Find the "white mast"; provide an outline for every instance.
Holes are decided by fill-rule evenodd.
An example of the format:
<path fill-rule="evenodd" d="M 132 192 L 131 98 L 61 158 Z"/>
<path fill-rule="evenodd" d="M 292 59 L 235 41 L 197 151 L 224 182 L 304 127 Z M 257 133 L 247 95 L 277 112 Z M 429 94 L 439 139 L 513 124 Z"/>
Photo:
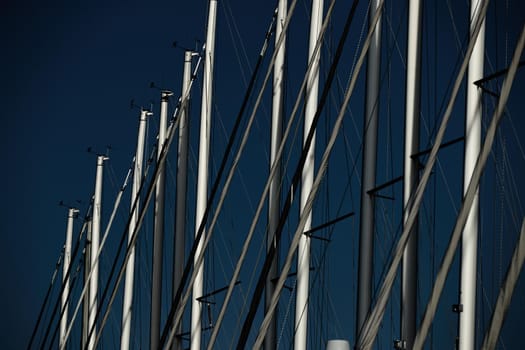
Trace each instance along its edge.
<path fill-rule="evenodd" d="M 211 122 L 212 100 L 212 81 L 214 57 L 215 35 L 217 0 L 209 0 L 209 7 L 206 44 L 205 52 L 204 72 L 202 96 L 200 130 L 198 170 L 197 186 L 195 235 L 197 234 L 206 209 L 207 201 L 208 164 L 209 154 L 209 146 Z M 203 278 L 204 264 L 201 264 L 197 272 L 196 278 L 193 287 L 191 322 L 191 350 L 200 350 L 201 334 L 201 304 L 199 300 L 203 293 Z M 203 233 L 197 247 L 194 257 L 194 264 L 197 264 L 197 258 L 201 253 L 205 234 Z"/>
<path fill-rule="evenodd" d="M 381 17 L 375 26 L 367 57 L 366 93 L 365 114 L 363 126 L 364 140 L 361 197 L 360 230 L 358 283 L 356 337 L 358 336 L 370 309 L 372 289 L 373 261 L 374 223 L 374 197 L 367 192 L 375 188 L 376 174 L 377 136 L 379 100 L 380 51 L 381 31 Z M 370 2 L 369 19 L 369 25 L 377 13 L 380 0 L 374 0 Z"/>
<path fill-rule="evenodd" d="M 69 295 L 69 276 L 66 277 L 68 271 L 70 267 L 71 259 L 72 233 L 73 234 L 74 219 L 78 210 L 74 208 L 69 208 L 68 213 L 67 227 L 66 232 L 66 236 L 64 248 L 63 269 L 63 274 L 62 279 L 64 287 L 63 289 L 61 301 L 61 313 L 62 317 L 60 321 L 60 347 L 62 347 L 64 343 L 65 339 L 64 339 L 66 331 L 68 315 L 68 304 L 67 300 Z"/>
<path fill-rule="evenodd" d="M 133 182 L 131 194 L 131 220 L 129 225 L 128 238 L 128 245 L 131 240 L 138 218 L 138 213 L 140 201 L 136 198 L 141 184 L 143 167 L 144 149 L 146 130 L 147 117 L 152 113 L 143 109 L 140 114 L 138 133 L 137 143 L 133 175 Z M 135 259 L 134 258 L 135 247 L 132 247 L 126 269 L 122 318 L 121 350 L 125 350 L 129 349 L 132 312 L 132 309 Z M 133 211 L 133 206 L 135 200 L 138 201 Z"/>
<path fill-rule="evenodd" d="M 285 56 L 285 36 L 284 36 L 281 44 L 278 48 L 275 60 L 273 74 L 273 90 L 272 113 L 270 155 L 270 170 L 275 162 L 277 152 L 282 139 L 283 101 L 284 92 L 283 88 Z M 281 167 L 280 164 L 276 167 L 275 175 L 270 185 L 268 211 L 267 251 L 276 245 L 275 238 L 275 232 L 278 225 L 280 213 L 281 179 Z M 277 276 L 278 268 L 278 254 L 276 254 L 269 271 L 265 286 L 265 313 L 270 303 L 274 288 L 274 280 Z M 288 0 L 279 0 L 276 25 L 275 38 L 275 44 L 277 45 L 281 35 L 286 35 L 283 31 L 283 27 L 287 14 Z M 264 346 L 265 350 L 272 350 L 276 348 L 277 342 L 277 318 L 273 317 L 265 339 Z"/>
<path fill-rule="evenodd" d="M 460 304 L 463 310 L 459 314 L 460 323 L 459 330 L 459 348 L 463 350 L 473 350 L 475 345 L 475 321 L 476 287 L 477 244 L 479 213 L 479 193 L 477 191 L 463 231 L 462 240 L 461 269 Z M 485 26 L 483 22 L 469 61 L 467 80 L 467 98 L 465 134 L 464 181 L 464 193 L 469 185 L 480 150 L 481 138 L 481 119 L 482 107 L 481 103 L 482 91 L 473 83 L 483 77 Z M 474 21 L 478 16 L 481 6 L 481 0 L 472 0 L 470 12 L 470 27 L 472 32 L 475 25 Z"/>
<path fill-rule="evenodd" d="M 419 151 L 419 131 L 420 97 L 421 17 L 421 0 L 410 0 L 409 5 L 408 36 L 407 54 L 406 93 L 405 135 L 404 156 L 404 186 L 403 193 L 404 225 L 411 209 L 411 199 L 417 187 L 418 177 L 418 160 L 410 157 Z M 412 349 L 416 331 L 417 287 L 417 276 L 418 272 L 417 265 L 418 258 L 417 249 L 418 240 L 417 235 L 417 219 L 404 251 L 402 268 L 401 315 L 401 341 L 403 349 Z"/>
<path fill-rule="evenodd" d="M 161 303 L 162 281 L 163 244 L 164 230 L 164 214 L 165 192 L 165 168 L 163 164 L 156 185 L 154 212 L 155 218 L 154 225 L 153 248 L 151 305 L 150 334 L 150 349 L 157 349 L 159 344 L 160 336 Z M 168 103 L 169 97 L 173 94 L 169 91 L 161 91 L 161 108 L 159 124 L 159 130 L 157 146 L 157 161 L 159 160 L 167 137 L 167 115 Z"/>
<path fill-rule="evenodd" d="M 307 93 L 305 109 L 303 139 L 303 143 L 305 143 L 311 128 L 317 108 L 318 100 L 319 70 L 320 51 L 314 56 L 315 49 L 319 36 L 322 24 L 323 10 L 323 0 L 313 0 L 312 5 L 308 58 L 309 62 L 313 61 L 311 69 L 308 76 L 306 89 Z M 307 334 L 309 280 L 310 248 L 310 237 L 303 234 L 300 238 L 298 249 L 297 286 L 295 318 L 295 326 L 294 349 L 299 350 L 306 349 Z M 300 204 L 301 216 L 302 216 L 309 195 L 312 189 L 314 174 L 315 134 L 308 151 L 302 172 L 302 180 Z M 304 232 L 308 231 L 311 227 L 311 212 L 308 214 L 304 228 Z"/>
<path fill-rule="evenodd" d="M 173 284 L 172 294 L 174 300 L 182 278 L 184 266 L 185 252 L 186 216 L 187 184 L 188 145 L 189 139 L 189 104 L 182 101 L 181 105 L 185 106 L 180 112 L 178 151 L 178 158 L 176 192 L 176 205 L 174 249 Z M 184 61 L 183 81 L 182 86 L 182 98 L 189 98 L 189 90 L 191 79 L 192 56 L 195 54 L 191 51 L 186 51 Z M 180 337 L 175 337 L 174 344 L 174 350 L 182 350 L 182 343 Z M 180 334 L 180 325 L 176 332 Z"/>
<path fill-rule="evenodd" d="M 96 337 L 96 328 L 95 319 L 97 312 L 97 301 L 98 279 L 98 258 L 97 260 L 99 246 L 101 222 L 102 200 L 103 173 L 104 161 L 110 159 L 100 154 L 97 158 L 97 163 L 95 189 L 93 207 L 92 231 L 91 250 L 90 256 L 91 262 L 92 277 L 90 282 L 89 297 L 89 323 L 88 332 L 92 333 L 88 345 L 88 350 L 93 350 Z"/>
<path fill-rule="evenodd" d="M 84 251 L 84 284 L 88 281 L 88 277 L 90 272 L 91 260 L 91 250 L 92 228 L 92 217 L 86 217 L 87 225 L 87 231 L 85 244 Z M 81 345 L 82 349 L 86 348 L 87 339 L 89 332 L 88 323 L 89 325 L 89 288 L 87 288 L 83 299 L 82 322 L 82 326 Z"/>

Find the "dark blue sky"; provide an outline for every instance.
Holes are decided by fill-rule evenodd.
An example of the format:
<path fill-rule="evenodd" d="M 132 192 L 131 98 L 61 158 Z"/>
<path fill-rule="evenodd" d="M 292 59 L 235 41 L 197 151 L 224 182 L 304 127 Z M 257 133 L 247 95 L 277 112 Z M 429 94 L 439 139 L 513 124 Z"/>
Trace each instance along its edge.
<path fill-rule="evenodd" d="M 4 161 L 0 179 L 4 186 L 0 225 L 0 305 L 2 312 L 0 323 L 0 345 L 4 348 L 22 348 L 27 343 L 64 240 L 67 209 L 59 206 L 58 202 L 88 201 L 93 189 L 95 156 L 86 152 L 88 146 L 101 153 L 111 144 L 110 161 L 105 180 L 105 211 L 112 207 L 115 194 L 129 166 L 135 146 L 138 110 L 129 108 L 130 99 L 148 108 L 152 100 L 154 111 L 158 113 L 159 91 L 149 88 L 150 81 L 179 95 L 184 50 L 171 47 L 174 40 L 182 46 L 194 48 L 197 40 L 203 43 L 207 4 L 204 0 L 191 2 L 175 1 L 132 2 L 102 1 L 80 4 L 62 1 L 17 3 L 7 0 L 0 7 L 0 34 L 3 48 L 0 57 L 0 99 L 2 111 L 1 146 Z M 247 2 L 230 0 L 219 2 L 215 92 L 216 132 L 212 149 L 215 171 L 225 145 L 224 129 L 229 132 L 240 103 L 251 68 L 246 65 L 242 45 L 252 68 L 273 11 L 273 2 Z M 390 68 L 382 68 L 385 103 L 381 105 L 384 129 L 379 136 L 388 145 L 379 147 L 378 184 L 400 175 L 401 163 L 402 129 L 406 19 L 403 7 L 388 6 L 389 20 L 383 22 L 384 56 L 392 62 Z M 441 105 L 448 95 L 447 84 L 453 76 L 458 53 L 465 37 L 466 23 L 461 24 L 467 4 L 430 5 L 424 12 L 430 29 L 422 40 L 440 39 L 440 45 L 429 44 L 424 49 L 423 79 L 439 78 L 438 83 L 426 85 L 422 93 L 422 111 L 432 128 Z M 246 193 L 243 185 L 238 185 L 221 221 L 225 239 L 217 242 L 216 251 L 231 244 L 234 263 L 239 249 L 237 242 L 250 222 L 240 217 L 251 215 L 259 197 L 266 169 L 269 102 L 268 97 L 252 134 L 256 142 L 247 148 L 251 157 L 243 161 L 239 178 L 250 190 Z M 361 162 L 359 157 L 360 133 L 362 118 L 362 99 L 363 79 L 361 74 L 360 86 L 351 106 L 353 114 L 343 132 L 353 152 L 350 157 L 343 155 L 345 142 L 340 138 L 328 181 L 339 187 L 326 193 L 316 206 L 324 214 L 316 217 L 317 224 L 337 216 L 339 203 L 343 208 L 340 213 L 359 209 L 358 190 Z M 523 5 L 511 3 L 510 13 L 504 6 L 492 6 L 486 45 L 498 48 L 491 56 L 492 71 L 503 68 L 513 49 L 523 18 Z M 353 337 L 354 283 L 350 273 L 342 285 L 337 284 L 338 272 L 330 272 L 328 280 L 322 280 L 337 306 L 327 312 L 330 323 L 324 335 Z M 438 235 L 447 235 L 453 223 L 453 206 L 446 191 L 450 188 L 452 201 L 459 208 L 461 185 L 458 175 L 446 184 L 440 177 L 427 201 L 427 215 L 442 225 L 428 234 L 435 239 L 439 258 L 447 240 Z M 297 16 L 289 36 L 288 83 L 286 110 L 291 111 L 305 64 L 307 5 L 299 2 Z M 514 123 L 503 125 L 509 134 L 504 143 L 517 181 L 515 185 L 522 194 L 525 168 L 516 139 L 525 133 L 520 111 L 524 75 L 522 71 L 508 105 Z M 335 234 L 331 260 L 323 268 L 345 271 L 349 264 L 343 260 L 350 253 L 354 272 L 358 224 L 357 218 Z M 503 206 L 486 210 L 494 215 L 485 219 L 487 237 L 508 231 L 501 249 L 504 253 L 503 272 L 517 234 L 511 217 L 495 215 Z M 384 242 L 382 260 L 388 249 L 393 236 L 400 221 L 399 201 L 379 206 L 378 234 Z M 367 8 L 360 6 L 338 78 L 340 85 L 331 103 L 337 104 L 348 76 Z M 456 146 L 443 155 L 444 172 L 461 173 L 462 146 Z M 349 4 L 339 4 L 327 47 L 335 45 Z M 464 95 L 460 95 L 448 139 L 461 136 Z M 436 337 L 455 335 L 455 327 L 445 324 L 456 321 L 445 304 L 445 316 L 440 316 L 443 332 L 436 331 Z M 503 187 L 512 188 L 512 183 L 494 181 L 498 185 L 486 187 L 486 197 L 491 198 Z M 326 128 L 334 120 L 333 104 L 331 118 L 319 133 L 319 143 L 326 142 Z M 121 235 L 124 220 L 122 212 L 113 236 L 115 243 Z M 149 127 L 151 144 L 158 123 L 156 118 Z M 353 187 L 342 201 L 343 187 L 349 181 Z M 227 283 L 221 278 L 209 286 L 219 288 Z M 455 21 L 460 42 L 456 42 L 451 16 Z M 348 174 L 351 180 L 336 180 L 338 173 Z M 199 101 L 193 101 L 195 121 L 198 116 Z M 452 301 L 456 293 L 452 287 L 445 297 Z M 484 255 L 497 262 L 498 251 Z M 388 327 L 394 328 L 398 315 L 393 315 Z M 422 132 L 422 145 L 428 142 L 428 132 Z M 381 346 L 391 344 L 388 331 Z M 428 297 L 427 285 L 421 292 L 423 300 Z M 508 345 L 517 334 L 510 329 Z M 391 193 L 400 197 L 401 184 Z M 317 242 L 316 255 L 321 256 L 322 246 Z M 122 211 L 126 213 L 129 200 L 125 198 Z M 524 312 L 523 303 L 512 312 Z M 491 290 L 487 298 L 493 300 L 495 291 Z M 198 149 L 193 147 L 193 165 Z M 252 295 L 246 284 L 245 297 Z M 189 209 L 193 210 L 193 198 L 191 194 Z M 487 109 L 492 112 L 492 106 L 487 99 Z M 297 139 L 289 149 L 297 149 Z M 494 27 L 501 32 L 496 39 Z M 107 253 L 109 265 L 113 253 Z M 523 277 L 519 286 L 523 295 Z M 197 96 L 201 84 L 196 82 Z M 259 252 L 255 247 L 251 259 Z M 481 244 L 492 245 L 488 239 Z M 242 41 L 237 36 L 234 21 Z M 354 162 L 358 169 L 351 171 Z"/>

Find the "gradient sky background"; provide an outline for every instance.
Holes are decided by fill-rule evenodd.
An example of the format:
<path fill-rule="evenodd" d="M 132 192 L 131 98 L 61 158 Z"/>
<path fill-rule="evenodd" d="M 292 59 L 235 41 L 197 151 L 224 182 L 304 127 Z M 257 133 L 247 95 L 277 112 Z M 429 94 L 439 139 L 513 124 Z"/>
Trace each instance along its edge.
<path fill-rule="evenodd" d="M 93 189 L 95 156 L 86 152 L 87 147 L 103 153 L 110 144 L 111 169 L 106 172 L 105 210 L 111 210 L 114 196 L 128 169 L 135 147 L 138 109 L 130 109 L 130 101 L 158 110 L 159 92 L 149 87 L 150 82 L 179 94 L 184 50 L 171 47 L 175 40 L 180 46 L 194 48 L 204 41 L 207 1 L 163 1 L 139 2 L 98 1 L 82 4 L 63 1 L 21 3 L 7 0 L 0 5 L 0 32 L 3 49 L 0 55 L 0 98 L 3 120 L 0 137 L 4 162 L 0 177 L 4 185 L 0 224 L 0 272 L 2 280 L 0 291 L 0 344 L 2 348 L 15 349 L 26 347 L 64 239 L 67 209 L 58 205 L 60 200 L 73 204 L 76 200 L 88 201 Z M 216 47 L 215 96 L 217 117 L 228 133 L 238 109 L 250 69 L 243 64 L 240 41 L 230 34 L 230 19 L 234 18 L 249 60 L 253 66 L 274 8 L 273 2 L 225 1 L 219 3 L 218 33 Z M 423 106 L 430 122 L 445 97 L 459 47 L 456 42 L 451 17 L 459 23 L 468 7 L 465 0 L 461 4 L 430 6 L 424 12 L 431 29 L 424 40 L 439 36 L 442 47 L 429 44 L 424 55 L 432 68 L 423 68 L 425 80 L 438 75 L 442 80 L 425 91 Z M 389 5 L 390 21 L 383 22 L 385 44 L 392 55 L 391 93 L 381 92 L 390 101 L 381 107 L 391 131 L 380 134 L 380 138 L 394 144 L 393 153 L 401 148 L 404 82 L 402 63 L 405 53 L 406 15 L 403 7 Z M 253 157 L 243 161 L 241 169 L 249 194 L 240 185 L 226 208 L 222 224 L 224 231 L 243 232 L 248 219 L 240 219 L 258 199 L 267 166 L 256 158 L 266 159 L 269 101 L 267 92 L 262 115 L 254 131 L 255 144 L 248 147 Z M 493 69 L 486 68 L 486 72 L 502 69 L 512 52 L 524 17 L 523 4 L 510 0 L 510 11 L 503 6 L 491 6 L 490 25 L 507 31 L 498 39 L 488 29 L 487 40 L 499 49 L 492 59 Z M 290 79 L 286 109 L 291 110 L 304 67 L 309 4 L 299 3 L 296 22 L 289 35 L 288 75 Z M 524 74 L 520 72 L 509 104 L 514 124 L 504 126 L 510 135 L 504 144 L 509 153 L 508 163 L 514 166 L 518 199 L 524 190 L 525 161 L 515 140 L 525 134 L 525 124 L 521 115 Z M 327 284 L 336 303 L 344 305 L 328 312 L 344 326 L 325 332 L 331 336 L 353 337 L 353 315 L 355 284 L 350 276 L 340 287 L 333 287 L 340 278 L 335 271 Z M 500 248 L 504 259 L 497 264 L 504 272 L 517 235 L 513 221 L 499 212 L 510 209 L 494 205 L 486 210 L 495 216 L 484 218 L 489 237 L 493 230 L 507 233 Z M 345 244 L 351 244 L 351 270 L 355 270 L 358 221 L 356 217 L 337 237 L 342 237 L 332 249 L 333 258 L 324 268 L 345 269 Z M 435 182 L 433 195 L 427 200 L 442 209 L 433 212 L 441 228 L 429 231 L 442 235 L 449 234 L 453 219 L 440 217 L 453 211 L 441 179 Z M 391 149 L 380 147 L 377 184 L 401 174 L 400 154 L 390 155 Z M 349 65 L 339 73 L 340 88 L 345 86 L 367 6 L 360 5 L 344 61 Z M 349 126 L 362 123 L 362 92 L 356 92 L 353 109 L 355 122 L 348 122 L 345 134 L 354 150 L 353 160 L 360 170 L 359 135 Z M 462 146 L 456 146 L 443 161 L 442 168 L 461 174 Z M 435 337 L 454 339 L 455 319 L 445 304 L 446 316 L 437 316 L 446 331 L 436 331 Z M 342 213 L 359 209 L 357 176 L 361 171 L 356 169 L 348 200 L 342 202 Z M 338 4 L 329 46 L 334 47 L 349 4 Z M 523 276 L 516 291 L 521 298 L 508 316 L 516 320 L 525 312 Z M 221 129 L 215 136 L 212 152 L 217 153 L 212 161 L 216 169 L 226 142 Z M 513 348 L 523 324 L 512 322 L 507 331 L 507 348 Z M 461 184 L 457 175 L 450 183 L 453 201 L 459 209 Z M 453 120 L 447 140 L 461 136 L 463 125 L 459 116 Z M 328 176 L 334 181 L 346 158 L 336 151 L 336 165 Z M 399 213 L 399 205 L 389 204 L 380 208 L 382 217 Z M 393 223 L 393 235 L 400 222 L 398 216 L 378 225 L 378 232 Z M 496 198 L 500 186 L 488 186 L 486 198 Z M 125 218 L 120 214 L 114 240 L 118 242 Z M 231 236 L 224 241 L 236 252 L 238 243 Z M 456 25 L 462 41 L 465 37 L 466 23 Z M 335 206 L 326 210 L 326 219 L 336 217 Z M 493 251 L 485 254 L 489 264 L 498 259 Z M 447 239 L 439 238 L 436 250 L 444 249 Z M 193 119 L 198 117 L 199 103 L 195 97 Z M 156 119 L 150 128 L 150 141 L 155 137 Z M 460 95 L 456 103 L 461 114 L 464 96 Z M 389 348 L 388 332 L 379 347 Z M 443 297 L 454 302 L 454 288 Z M 484 298 L 493 300 L 497 292 L 494 288 Z M 326 140 L 326 131 L 319 131 L 319 143 Z M 389 251 L 392 237 L 382 237 Z M 401 187 L 399 183 L 391 194 L 400 196 Z M 495 248 L 491 237 L 482 243 Z M 320 200 L 317 206 L 326 209 L 328 204 Z M 340 186 L 331 196 L 342 196 Z M 400 43 L 388 39 L 394 32 Z M 195 163 L 197 149 L 195 145 L 191 162 Z M 193 198 L 190 194 L 189 210 L 193 210 Z M 429 141 L 422 131 L 422 145 Z M 490 267 L 486 273 L 497 279 Z M 217 280 L 216 289 L 226 283 Z M 360 84 L 362 91 L 364 79 L 361 73 Z M 129 200 L 125 199 L 122 206 L 127 208 Z M 518 210 L 520 223 L 524 212 Z M 316 224 L 324 222 L 319 215 Z M 337 143 L 344 149 L 344 140 Z M 391 316 L 395 325 L 398 316 Z M 376 267 L 378 276 L 383 269 Z"/>

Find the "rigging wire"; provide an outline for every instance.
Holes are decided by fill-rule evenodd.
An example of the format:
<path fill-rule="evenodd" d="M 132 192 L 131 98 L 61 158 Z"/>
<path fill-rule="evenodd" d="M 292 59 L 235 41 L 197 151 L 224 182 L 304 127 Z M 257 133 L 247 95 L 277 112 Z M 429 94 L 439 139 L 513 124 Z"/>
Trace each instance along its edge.
<path fill-rule="evenodd" d="M 244 69 L 244 65 L 246 65 L 250 71 L 251 68 L 242 37 L 234 19 L 235 18 L 232 11 L 231 6 L 229 1 L 224 1 L 224 7 L 222 7 L 225 14 L 226 23 L 231 37 L 236 57 L 239 64 L 244 85 L 247 87 L 248 83 L 246 73 Z M 237 43 L 238 41 L 240 44 L 240 51 L 242 51 L 242 59 Z M 244 58 L 244 62 L 242 61 Z M 236 36 L 237 38 L 233 37 Z"/>

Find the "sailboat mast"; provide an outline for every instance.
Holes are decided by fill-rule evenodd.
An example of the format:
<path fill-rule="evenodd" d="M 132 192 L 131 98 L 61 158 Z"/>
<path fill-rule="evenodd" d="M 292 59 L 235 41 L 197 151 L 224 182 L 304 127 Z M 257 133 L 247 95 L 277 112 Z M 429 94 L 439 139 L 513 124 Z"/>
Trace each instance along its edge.
<path fill-rule="evenodd" d="M 88 277 L 90 272 L 91 260 L 91 251 L 92 229 L 92 217 L 86 217 L 87 227 L 87 231 L 85 244 L 84 251 L 84 284 L 88 281 Z M 82 322 L 81 347 L 83 349 L 85 349 L 89 332 L 89 305 L 90 297 L 89 288 L 87 288 L 83 299 Z"/>
<path fill-rule="evenodd" d="M 69 276 L 66 275 L 70 267 L 71 261 L 72 237 L 73 231 L 74 219 L 78 210 L 74 208 L 69 208 L 68 212 L 68 216 L 66 232 L 66 237 L 64 247 L 63 270 L 63 284 L 64 286 L 62 294 L 61 303 L 61 313 L 62 317 L 60 321 L 60 347 L 62 347 L 66 339 L 64 339 L 66 331 L 68 315 L 68 307 L 69 285 Z"/>
<path fill-rule="evenodd" d="M 165 169 L 164 164 L 157 166 L 162 166 L 156 185 L 154 212 L 154 219 L 153 252 L 152 275 L 151 311 L 150 328 L 150 349 L 157 349 L 160 338 L 161 297 L 162 287 L 162 272 L 163 250 L 164 226 L 165 181 Z M 169 91 L 161 91 L 161 108 L 159 124 L 159 130 L 157 146 L 157 160 L 159 160 L 166 140 L 167 126 L 167 115 L 168 103 L 169 97 L 173 94 Z"/>
<path fill-rule="evenodd" d="M 282 139 L 282 124 L 283 120 L 284 72 L 286 41 L 286 36 L 284 36 L 276 54 L 273 73 L 273 91 L 271 132 L 270 151 L 270 170 L 275 163 L 277 152 Z M 270 185 L 268 211 L 267 252 L 272 248 L 277 249 L 276 245 L 275 232 L 278 226 L 280 211 L 280 202 L 282 178 L 282 174 L 281 164 L 277 164 L 275 175 Z M 270 303 L 274 290 L 275 278 L 277 277 L 279 260 L 277 253 L 271 264 L 265 286 L 265 313 Z M 288 0 L 279 0 L 277 14 L 275 44 L 277 47 L 280 36 L 286 34 L 282 31 L 287 14 Z M 271 350 L 276 349 L 277 343 L 277 318 L 273 317 L 265 339 L 264 346 L 264 350 Z"/>
<path fill-rule="evenodd" d="M 131 246 L 129 259 L 127 263 L 126 270 L 124 293 L 122 317 L 121 350 L 129 350 L 132 313 L 133 292 L 135 260 L 135 248 Z M 137 195 L 142 181 L 142 175 L 147 118 L 152 113 L 142 108 L 140 115 L 138 133 L 137 143 L 133 175 L 133 181 L 131 193 L 131 209 L 137 199 Z M 131 240 L 136 224 L 138 217 L 139 203 L 137 203 L 131 213 L 132 218 L 129 225 L 128 236 L 128 245 Z"/>
<path fill-rule="evenodd" d="M 185 259 L 186 208 L 187 190 L 187 177 L 189 130 L 189 103 L 182 103 L 183 108 L 180 113 L 178 151 L 178 160 L 176 186 L 176 201 L 174 251 L 173 280 L 173 287 L 172 291 L 174 300 L 182 278 Z M 182 90 L 182 98 L 189 98 L 189 90 L 191 79 L 192 58 L 194 54 L 192 51 L 185 51 Z M 175 337 L 174 344 L 174 350 L 182 350 L 182 343 L 180 337 Z M 180 324 L 179 329 L 175 332 L 180 333 Z"/>
<path fill-rule="evenodd" d="M 367 56 L 366 92 L 365 113 L 363 128 L 364 137 L 361 197 L 360 228 L 357 309 L 356 339 L 370 309 L 372 288 L 373 264 L 374 215 L 374 195 L 367 193 L 375 187 L 376 175 L 377 139 L 379 95 L 381 23 L 380 17 L 374 29 L 374 31 Z M 374 0 L 370 2 L 369 23 L 371 23 L 378 9 L 380 0 Z"/>
<path fill-rule="evenodd" d="M 205 213 L 207 201 L 208 166 L 211 122 L 212 100 L 212 81 L 214 58 L 215 35 L 217 0 L 209 0 L 209 7 L 207 31 L 205 54 L 201 111 L 200 130 L 199 149 L 196 208 L 195 234 L 197 234 Z M 203 295 L 203 278 L 204 264 L 201 264 L 197 271 L 196 277 L 193 288 L 191 319 L 191 331 L 190 350 L 200 350 L 201 334 L 201 303 L 198 299 Z M 194 264 L 197 265 L 197 260 L 202 251 L 202 247 L 205 235 L 204 230 L 194 256 Z"/>
<path fill-rule="evenodd" d="M 100 154 L 97 158 L 96 179 L 93 206 L 92 232 L 91 247 L 91 251 L 90 255 L 92 276 L 90 283 L 89 296 L 89 333 L 92 333 L 88 345 L 88 350 L 93 350 L 96 337 L 96 327 L 95 320 L 97 312 L 98 268 L 98 256 L 100 237 L 102 202 L 103 173 L 104 161 L 110 158 L 108 158 Z"/>
<path fill-rule="evenodd" d="M 307 93 L 305 109 L 303 139 L 303 143 L 306 143 L 313 121 L 317 109 L 318 99 L 319 71 L 320 50 L 314 56 L 316 44 L 319 39 L 322 24 L 323 10 L 323 0 L 313 0 L 312 5 L 310 31 L 308 61 L 312 63 L 312 68 L 309 72 L 306 89 Z M 300 238 L 298 248 L 297 287 L 295 318 L 295 327 L 294 348 L 298 350 L 306 350 L 307 335 L 309 280 L 310 248 L 310 237 L 304 234 Z M 314 134 L 302 171 L 302 179 L 300 205 L 301 217 L 302 215 L 309 195 L 312 189 L 314 174 L 315 146 L 315 134 Z M 304 232 L 310 230 L 311 226 L 311 210 L 307 215 L 307 217 L 304 228 Z"/>
<path fill-rule="evenodd" d="M 419 132 L 420 98 L 421 27 L 421 0 L 410 0 L 409 5 L 408 32 L 407 57 L 406 88 L 405 142 L 404 147 L 404 175 L 403 202 L 404 214 L 403 221 L 405 225 L 411 208 L 413 195 L 418 184 L 418 160 L 411 157 L 419 151 Z M 401 317 L 401 348 L 408 350 L 412 348 L 416 332 L 417 290 L 417 277 L 418 271 L 417 267 L 418 255 L 417 251 L 418 239 L 417 235 L 418 227 L 416 220 L 404 251 L 402 266 Z"/>
<path fill-rule="evenodd" d="M 477 247 L 479 212 L 479 189 L 475 195 L 463 232 L 462 239 L 461 270 L 460 293 L 459 299 L 462 310 L 459 315 L 459 348 L 463 350 L 470 350 L 475 348 L 475 324 Z M 480 150 L 481 141 L 482 91 L 474 82 L 483 78 L 485 25 L 483 21 L 469 61 L 467 80 L 467 98 L 465 132 L 464 181 L 464 195 L 471 180 L 474 169 Z M 472 31 L 481 6 L 481 0 L 472 0 L 470 11 L 470 30 Z"/>

